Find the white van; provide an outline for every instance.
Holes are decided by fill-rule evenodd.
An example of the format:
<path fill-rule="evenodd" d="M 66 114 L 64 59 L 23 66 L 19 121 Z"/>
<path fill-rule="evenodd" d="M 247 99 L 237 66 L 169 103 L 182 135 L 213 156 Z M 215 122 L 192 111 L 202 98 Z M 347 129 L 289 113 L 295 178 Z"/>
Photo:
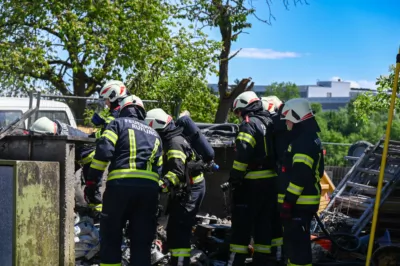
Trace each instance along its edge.
<path fill-rule="evenodd" d="M 0 97 L 0 128 L 4 127 L 17 119 L 21 117 L 22 114 L 29 110 L 29 98 Z M 56 101 L 50 100 L 40 100 L 38 115 L 38 118 L 42 117 L 46 117 L 52 120 L 58 120 L 71 126 L 77 128 L 76 122 L 72 112 L 68 105 L 64 103 Z M 36 100 L 34 97 L 32 105 L 33 109 L 36 105 Z M 29 128 L 28 122 L 28 118 L 25 122 L 25 129 Z M 31 123 L 33 123 L 35 119 L 35 113 L 31 118 Z"/>

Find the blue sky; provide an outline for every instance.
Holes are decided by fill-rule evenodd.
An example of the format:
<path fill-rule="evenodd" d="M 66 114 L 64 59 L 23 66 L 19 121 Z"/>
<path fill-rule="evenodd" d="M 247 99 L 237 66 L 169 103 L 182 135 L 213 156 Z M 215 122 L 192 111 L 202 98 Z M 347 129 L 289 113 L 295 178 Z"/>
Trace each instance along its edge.
<path fill-rule="evenodd" d="M 272 11 L 276 18 L 271 27 L 251 17 L 252 29 L 248 30 L 248 34 L 242 34 L 237 42 L 233 44 L 233 50 L 243 49 L 238 55 L 230 61 L 229 81 L 233 82 L 237 78 L 252 77 L 256 85 L 267 85 L 275 81 L 290 81 L 300 85 L 308 85 L 315 84 L 317 80 L 330 80 L 340 78 L 344 81 L 352 81 L 354 86 L 374 88 L 375 81 L 378 76 L 387 74 L 389 65 L 394 64 L 400 41 L 400 0 L 308 0 L 309 5 L 299 5 L 295 8 L 291 0 L 290 11 L 286 10 L 280 0 L 273 0 Z M 265 17 L 269 14 L 264 0 L 252 0 L 258 9 L 257 15 Z M 219 30 L 215 29 L 207 32 L 211 38 L 220 40 Z M 217 83 L 217 77 L 209 77 L 209 83 Z"/>

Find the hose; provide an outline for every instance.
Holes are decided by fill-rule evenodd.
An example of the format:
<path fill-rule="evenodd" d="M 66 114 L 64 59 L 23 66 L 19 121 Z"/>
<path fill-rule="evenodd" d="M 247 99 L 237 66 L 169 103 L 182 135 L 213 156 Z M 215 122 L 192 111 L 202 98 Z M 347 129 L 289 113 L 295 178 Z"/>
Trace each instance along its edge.
<path fill-rule="evenodd" d="M 322 239 L 328 239 L 339 249 L 343 251 L 350 252 L 357 252 L 361 245 L 360 239 L 356 236 L 352 234 L 346 233 L 338 233 L 330 234 L 326 229 L 322 222 L 317 214 L 314 214 L 316 220 L 318 224 L 324 233 L 326 235 L 324 235 L 311 240 L 316 241 Z M 336 242 L 336 241 L 333 237 L 333 236 L 342 237 L 346 237 L 354 239 L 357 244 L 355 248 L 351 248 L 345 247 Z"/>

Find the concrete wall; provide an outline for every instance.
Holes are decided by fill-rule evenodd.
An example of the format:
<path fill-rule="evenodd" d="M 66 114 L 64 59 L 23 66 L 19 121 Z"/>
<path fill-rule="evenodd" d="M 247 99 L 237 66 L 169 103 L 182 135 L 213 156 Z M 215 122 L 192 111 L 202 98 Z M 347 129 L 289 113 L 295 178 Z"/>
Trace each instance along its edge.
<path fill-rule="evenodd" d="M 1 173 L 0 180 L 0 200 L 2 203 L 2 211 L 0 215 L 1 228 L 7 230 L 0 230 L 1 239 L 0 252 L 0 265 L 14 265 L 18 266 L 31 265 L 60 265 L 59 228 L 59 190 L 54 188 L 59 186 L 59 163 L 53 162 L 13 161 L 6 161 L 0 160 L 0 169 Z"/>
<path fill-rule="evenodd" d="M 75 191 L 74 187 L 75 183 L 75 143 L 92 142 L 87 139 L 59 136 L 10 136 L 0 140 L 0 159 L 15 160 L 26 160 L 59 162 L 60 168 L 60 181 L 58 186 L 60 195 L 60 239 L 59 243 L 60 251 L 60 265 L 69 266 L 75 265 L 74 244 L 74 208 L 75 204 L 74 199 Z M 57 183 L 55 183 L 55 188 L 57 187 Z"/>

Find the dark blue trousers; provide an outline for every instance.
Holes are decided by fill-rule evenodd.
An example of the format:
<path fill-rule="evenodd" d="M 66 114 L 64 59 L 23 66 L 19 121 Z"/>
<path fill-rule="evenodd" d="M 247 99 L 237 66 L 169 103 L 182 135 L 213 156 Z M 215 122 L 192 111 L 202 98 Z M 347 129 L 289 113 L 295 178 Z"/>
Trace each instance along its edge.
<path fill-rule="evenodd" d="M 156 233 L 157 219 L 156 215 L 158 207 L 159 193 L 159 188 L 157 183 L 151 180 L 138 180 L 137 185 L 127 186 L 117 185 L 111 186 L 107 186 L 103 195 L 103 203 L 102 216 L 100 222 L 100 230 L 101 244 L 100 255 L 102 264 L 116 264 L 121 263 L 121 247 L 123 232 L 123 227 L 124 229 L 128 220 L 129 226 L 128 230 L 130 241 L 130 265 L 151 266 L 151 247 Z"/>
<path fill-rule="evenodd" d="M 192 234 L 192 228 L 195 223 L 196 215 L 202 203 L 205 193 L 205 182 L 204 180 L 199 183 L 192 185 L 191 192 L 191 198 L 188 200 L 184 200 L 177 198 L 170 198 L 168 204 L 169 215 L 167 229 L 167 236 L 168 248 L 172 255 L 171 262 L 171 266 L 189 266 L 190 262 L 190 254 L 191 244 L 190 242 Z"/>

